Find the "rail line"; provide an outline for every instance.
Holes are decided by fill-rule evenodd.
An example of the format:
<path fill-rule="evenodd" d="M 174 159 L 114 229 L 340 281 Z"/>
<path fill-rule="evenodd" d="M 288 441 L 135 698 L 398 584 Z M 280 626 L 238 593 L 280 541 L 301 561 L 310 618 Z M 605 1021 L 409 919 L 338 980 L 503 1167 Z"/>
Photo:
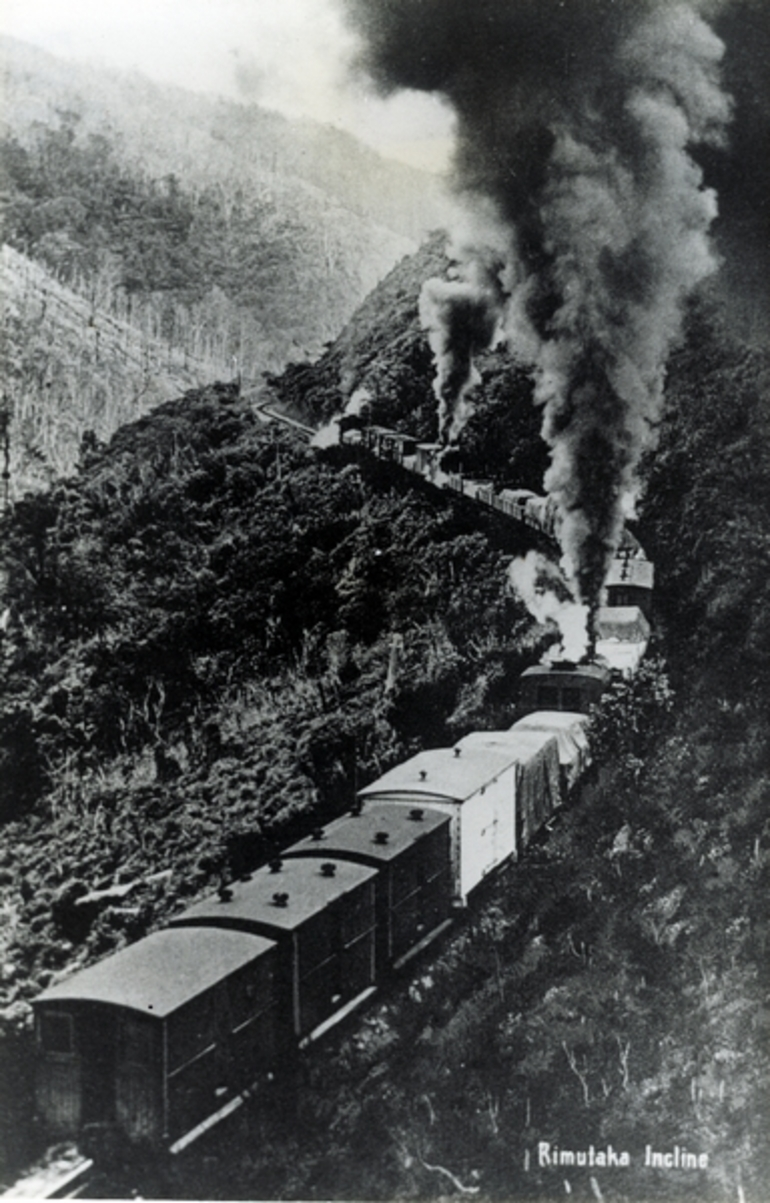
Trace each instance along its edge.
<path fill-rule="evenodd" d="M 74 1144 L 63 1147 L 55 1146 L 42 1160 L 2 1194 L 2 1199 L 57 1199 L 81 1197 L 89 1186 L 94 1166 L 94 1161 L 80 1153 Z"/>
<path fill-rule="evenodd" d="M 387 916 L 374 944 L 374 926 L 362 926 L 349 946 L 369 940 L 367 959 L 344 961 L 356 974 L 340 978 L 349 994 L 339 989 L 320 1008 L 302 981 L 294 987 L 298 1001 L 292 1013 L 289 1039 L 301 1050 L 370 998 L 380 984 L 452 924 L 450 909 L 466 905 L 469 894 L 487 873 L 523 849 L 544 818 L 526 790 L 522 790 L 521 812 L 509 813 L 504 803 L 510 794 L 501 787 L 500 796 L 486 787 L 506 774 L 529 772 L 539 782 L 542 766 L 550 763 L 549 787 L 543 795 L 552 814 L 585 769 L 584 747 L 575 731 L 588 705 L 588 687 L 609 679 L 609 670 L 568 664 L 560 674 L 554 668 L 525 670 L 522 681 L 533 673 L 549 674 L 542 693 L 529 699 L 524 717 L 505 733 L 473 732 L 452 748 L 431 749 L 414 756 L 359 792 L 359 808 L 335 821 L 327 831 L 319 829 L 234 887 L 200 902 L 173 919 L 170 924 L 105 961 L 104 965 L 85 969 L 70 982 L 51 987 L 35 1001 L 39 1037 L 43 1048 L 45 1032 L 56 1046 L 48 1050 L 57 1075 L 62 1042 L 74 1048 L 78 1030 L 66 1007 L 80 1004 L 78 981 L 102 973 L 100 989 L 87 995 L 96 1006 L 114 1007 L 116 1001 L 129 1013 L 137 1009 L 129 984 L 137 978 L 144 981 L 150 970 L 166 970 L 169 950 L 195 964 L 210 964 L 211 942 L 226 943 L 229 959 L 220 970 L 222 980 L 234 978 L 247 954 L 253 996 L 272 988 L 273 959 L 284 949 L 287 930 L 293 939 L 306 941 L 308 916 L 330 912 L 340 897 L 352 898 L 358 915 L 367 916 L 374 906 L 373 879 L 390 882 L 390 875 L 409 866 L 413 847 L 428 852 L 426 863 L 436 865 L 435 874 L 408 898 L 417 898 L 404 941 L 404 909 L 399 910 L 397 926 Z M 528 519 L 541 518 L 537 528 L 547 534 L 543 500 L 525 490 L 495 492 L 491 484 L 444 473 L 439 466 L 439 446 L 419 443 L 395 432 L 372 426 L 367 435 L 374 451 L 436 486 L 502 512 L 509 518 L 534 526 Z M 103 1188 L 101 1171 L 73 1145 L 57 1145 L 2 1196 L 8 1198 L 72 1198 L 84 1196 L 97 1176 Z M 167 1151 L 178 1155 L 251 1097 L 256 1085 L 240 1091 L 184 1134 L 183 1120 L 190 1120 L 183 1108 L 185 1095 L 171 1078 L 164 1053 L 162 1092 L 164 1111 L 149 1115 L 163 1139 L 182 1131 Z M 315 429 L 275 409 L 265 387 L 250 389 L 244 396 L 265 421 L 275 420 L 312 439 Z M 461 806 L 479 840 L 466 862 L 453 847 Z M 204 1063 L 202 1082 L 218 1083 L 222 1068 L 216 1058 L 220 1035 L 217 1029 L 211 1044 L 180 1067 L 185 1069 L 205 1055 L 216 1060 Z M 250 1025 L 284 1002 L 278 989 L 254 1016 L 225 1034 L 226 1040 L 241 1038 Z M 273 893 L 271 902 L 259 891 L 264 877 L 282 871 L 291 892 Z M 278 921 L 268 905 L 283 910 L 290 897 L 307 901 L 307 914 L 298 908 L 287 921 Z M 187 997 L 167 996 L 161 1021 L 182 1013 Z M 500 823 L 507 833 L 502 850 L 496 842 L 488 847 L 481 837 Z M 465 793 L 457 795 L 455 781 L 459 756 L 467 779 Z M 216 1092 L 219 1103 L 227 1091 L 243 1086 L 236 1074 Z M 430 775 L 431 788 L 442 805 L 426 805 L 424 780 Z M 543 712 L 548 721 L 527 729 L 526 713 Z M 649 569 L 642 583 L 647 593 L 652 587 L 652 564 L 644 558 L 639 561 Z M 148 1073 L 159 1075 L 159 1057 L 147 1056 Z M 365 802 L 373 830 L 364 829 L 361 814 Z M 424 937 L 427 913 L 438 925 Z M 487 823 L 488 809 L 501 806 L 492 824 Z M 525 508 L 531 499 L 541 506 L 529 516 Z M 229 920 L 223 908 L 229 904 L 237 915 Z M 168 1107 L 171 1086 L 179 1093 L 171 1099 L 176 1111 Z M 310 1020 L 315 1016 L 322 1021 L 313 1029 Z M 331 857 L 318 868 L 318 857 Z M 323 851 L 317 846 L 325 839 L 329 841 Z M 271 1078 L 273 1062 L 265 1060 Z"/>
<path fill-rule="evenodd" d="M 279 412 L 271 407 L 270 398 L 263 400 L 254 400 L 253 409 L 266 420 L 273 420 L 285 425 L 292 429 L 297 430 L 310 439 L 317 433 L 315 428 Z M 255 388 L 247 390 L 240 395 L 243 400 L 264 397 L 265 388 Z"/>

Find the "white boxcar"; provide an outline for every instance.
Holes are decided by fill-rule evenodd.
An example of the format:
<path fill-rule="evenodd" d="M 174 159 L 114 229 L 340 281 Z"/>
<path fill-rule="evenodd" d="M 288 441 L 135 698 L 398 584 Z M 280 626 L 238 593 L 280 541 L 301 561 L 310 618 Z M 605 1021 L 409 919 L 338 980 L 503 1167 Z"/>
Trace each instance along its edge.
<path fill-rule="evenodd" d="M 596 655 L 624 676 L 630 676 L 635 672 L 646 651 L 650 635 L 650 626 L 641 609 L 637 606 L 614 606 L 598 608 L 595 625 L 597 637 L 595 648 Z"/>
<path fill-rule="evenodd" d="M 465 904 L 471 890 L 489 873 L 513 854 L 516 848 L 515 823 L 515 797 L 518 766 L 515 752 L 503 747 L 441 748 L 422 752 L 395 767 L 359 792 L 359 797 L 364 804 L 368 801 L 385 802 L 412 807 L 427 806 L 448 813 L 452 819 L 450 836 L 455 900 Z"/>
<path fill-rule="evenodd" d="M 463 754 L 485 751 L 501 752 L 513 758 L 514 782 L 513 851 L 518 856 L 536 833 L 560 805 L 563 799 L 558 740 L 554 731 L 538 729 L 510 729 L 505 731 L 473 732 L 457 743 Z"/>

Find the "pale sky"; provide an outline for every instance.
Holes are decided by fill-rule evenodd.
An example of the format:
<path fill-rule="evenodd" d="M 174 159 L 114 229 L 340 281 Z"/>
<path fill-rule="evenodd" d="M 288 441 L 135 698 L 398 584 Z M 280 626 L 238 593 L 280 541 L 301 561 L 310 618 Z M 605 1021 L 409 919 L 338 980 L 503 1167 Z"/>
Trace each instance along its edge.
<path fill-rule="evenodd" d="M 451 147 L 451 115 L 437 100 L 415 93 L 402 93 L 386 100 L 377 97 L 349 70 L 356 43 L 343 20 L 336 0 L 0 0 L 0 31 L 31 43 L 61 57 L 123 68 L 135 68 L 155 80 L 264 105 L 292 116 L 306 116 L 342 127 L 386 154 L 432 170 L 440 170 L 446 165 Z"/>

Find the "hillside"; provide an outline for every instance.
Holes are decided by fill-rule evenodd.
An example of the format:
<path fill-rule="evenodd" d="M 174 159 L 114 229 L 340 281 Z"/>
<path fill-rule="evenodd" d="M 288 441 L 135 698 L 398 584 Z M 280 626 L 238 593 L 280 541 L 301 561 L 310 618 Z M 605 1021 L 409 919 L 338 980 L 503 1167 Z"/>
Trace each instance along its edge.
<path fill-rule="evenodd" d="M 349 806 L 355 784 L 426 742 L 443 742 L 493 714 L 512 722 L 516 676 L 542 650 L 544 637 L 507 591 L 501 536 L 488 539 L 446 501 L 416 492 L 386 468 L 344 461 L 334 449 L 320 457 L 264 425 L 230 387 L 188 393 L 83 454 L 78 475 L 19 502 L 4 524 L 3 702 L 0 717 L 0 802 L 5 823 L 0 880 L 4 910 L 2 998 L 5 1036 L 3 1079 L 19 1101 L 29 1092 L 28 1000 L 47 981 L 159 925 L 182 901 L 264 857 L 301 825 Z M 6 1111 L 5 1150 L 22 1157 L 27 1146 Z M 402 638 L 398 679 L 388 682 L 395 634 Z"/>
<path fill-rule="evenodd" d="M 237 183 L 243 188 L 278 189 L 283 203 L 293 188 L 333 199 L 343 208 L 413 242 L 444 219 L 446 202 L 440 182 L 429 174 L 383 158 L 351 136 L 328 125 L 290 119 L 254 104 L 241 104 L 154 83 L 136 72 L 111 71 L 65 61 L 29 44 L 0 37 L 5 125 L 24 142 L 37 126 L 54 127 L 61 112 L 77 113 L 85 135 L 102 134 L 115 144 L 124 163 L 159 179 L 174 172 L 187 187 Z"/>
<path fill-rule="evenodd" d="M 101 308 L 97 294 L 88 299 L 61 284 L 41 266 L 5 244 L 0 253 L 0 291 L 4 300 L 0 356 L 10 433 L 10 496 L 19 498 L 25 491 L 43 487 L 75 470 L 83 437 L 88 430 L 98 441 L 108 438 L 117 428 L 169 398 L 216 375 L 218 363 L 166 343 L 148 320 L 142 325 L 115 317 Z"/>
<path fill-rule="evenodd" d="M 512 722 L 519 671 L 538 657 L 554 632 L 535 626 L 507 589 L 505 570 L 522 537 L 400 477 L 397 470 L 332 446 L 318 453 L 263 423 L 229 385 L 171 401 L 83 454 L 77 475 L 17 504 L 3 523 L 5 590 L 0 770 L 5 841 L 2 854 L 4 1078 L 15 1104 L 3 1111 L 5 1148 L 23 1158 L 30 1085 L 29 998 L 45 984 L 161 924 L 175 908 L 260 860 L 293 834 L 348 806 L 355 788 L 418 748 Z M 551 1197 L 567 1180 L 576 1199 L 598 1198 L 587 1171 L 555 1172 L 534 1162 L 539 1140 L 566 1147 L 685 1147 L 708 1153 L 709 1167 L 693 1177 L 640 1170 L 596 1173 L 603 1199 L 760 1199 L 767 1176 L 767 1015 L 761 982 L 767 946 L 769 564 L 767 358 L 732 341 L 720 311 L 700 302 L 690 310 L 687 341 L 671 362 L 658 453 L 648 462 L 639 533 L 655 559 L 660 591 L 656 654 L 633 685 L 615 688 L 595 719 L 593 740 L 605 768 L 529 856 L 506 872 L 445 947 L 314 1059 L 288 1110 L 246 1112 L 224 1143 L 210 1144 L 173 1180 L 149 1170 L 143 1193 L 176 1197 L 351 1198 L 437 1197 L 454 1181 L 489 1198 Z M 419 283 L 442 262 L 435 242 L 393 271 L 317 364 L 294 365 L 271 383 L 281 402 L 324 421 L 358 388 L 368 388 L 374 416 L 429 435 L 435 418 L 429 357 L 416 318 Z M 460 454 L 502 480 L 533 481 L 543 466 L 529 384 L 518 365 L 496 351 L 487 356 Z"/>
<path fill-rule="evenodd" d="M 134 328 L 134 342 L 160 341 L 177 362 L 201 367 L 193 376 L 181 374 L 169 394 L 160 378 L 152 402 L 199 381 L 234 377 L 258 381 L 265 370 L 278 371 L 291 359 L 315 358 L 377 282 L 446 211 L 436 179 L 386 160 L 332 128 L 288 121 L 274 113 L 156 85 L 142 78 L 75 66 L 8 38 L 0 42 L 3 104 L 0 143 L 4 241 L 77 297 L 76 307 L 100 312 L 102 324 Z M 100 385 L 80 390 L 74 408 L 64 381 L 55 397 L 39 372 L 10 368 L 13 410 L 23 414 L 23 429 L 11 421 L 14 459 L 38 460 L 37 480 L 52 478 L 73 463 L 72 442 L 88 427 L 105 436 L 138 411 L 123 406 L 108 429 L 106 415 L 114 412 Z M 59 366 L 68 379 L 93 358 L 94 329 L 85 325 L 79 343 L 70 321 Z M 32 354 L 23 318 L 16 308 L 4 330 L 4 357 L 14 365 Z M 120 366 L 112 381 L 126 398 L 145 386 L 122 380 Z M 8 286 L 13 299 L 19 292 L 14 265 Z M 153 372 L 164 369 L 152 353 Z"/>

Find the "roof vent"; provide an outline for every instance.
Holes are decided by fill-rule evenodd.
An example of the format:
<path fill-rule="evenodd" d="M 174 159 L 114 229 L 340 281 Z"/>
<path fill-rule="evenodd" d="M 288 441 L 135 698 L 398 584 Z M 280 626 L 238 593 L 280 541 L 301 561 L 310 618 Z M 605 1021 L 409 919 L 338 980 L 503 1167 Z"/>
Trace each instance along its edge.
<path fill-rule="evenodd" d="M 289 898 L 289 894 L 284 892 L 277 892 L 273 894 L 272 902 L 274 906 L 281 908 L 287 907 Z"/>
<path fill-rule="evenodd" d="M 331 877 L 335 876 L 336 870 L 336 864 L 332 862 L 325 862 L 321 864 L 321 874 L 326 877 Z"/>
<path fill-rule="evenodd" d="M 282 869 L 283 865 L 283 861 L 279 858 L 275 858 L 269 862 L 269 868 L 271 873 L 279 873 Z"/>
<path fill-rule="evenodd" d="M 418 822 L 423 820 L 424 814 L 424 810 L 420 808 L 415 808 L 410 810 L 409 814 L 409 818 L 414 821 Z"/>
<path fill-rule="evenodd" d="M 419 771 L 419 777 L 421 781 L 425 781 L 427 778 L 427 770 L 423 769 Z"/>
<path fill-rule="evenodd" d="M 233 896 L 233 890 L 229 887 L 225 885 L 221 885 L 217 891 L 220 901 L 225 902 L 230 901 Z"/>
<path fill-rule="evenodd" d="M 388 843 L 389 839 L 389 832 L 380 830 L 376 832 L 374 838 L 374 842 L 379 845 L 383 845 Z"/>
<path fill-rule="evenodd" d="M 314 842 L 318 842 L 322 841 L 325 837 L 325 832 L 323 828 L 319 827 L 314 829 L 311 833 L 311 838 Z"/>
<path fill-rule="evenodd" d="M 459 746 L 455 746 L 454 749 L 454 755 L 456 758 L 460 757 L 461 753 L 461 749 Z"/>

